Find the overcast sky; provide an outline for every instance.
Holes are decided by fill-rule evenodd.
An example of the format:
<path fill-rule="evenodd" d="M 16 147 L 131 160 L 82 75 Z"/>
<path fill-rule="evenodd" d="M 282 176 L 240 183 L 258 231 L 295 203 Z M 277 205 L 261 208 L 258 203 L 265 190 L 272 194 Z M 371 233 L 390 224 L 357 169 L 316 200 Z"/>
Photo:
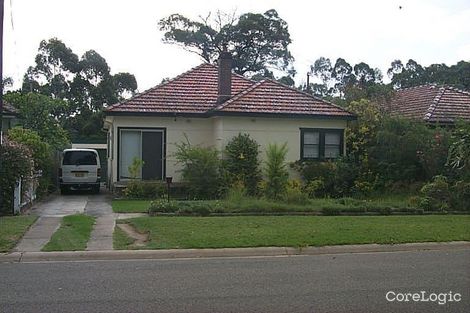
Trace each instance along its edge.
<path fill-rule="evenodd" d="M 310 65 L 320 56 L 328 57 L 333 61 L 342 56 L 351 64 L 363 61 L 374 67 L 380 68 L 385 76 L 391 61 L 398 58 L 406 62 L 410 57 L 424 65 L 435 63 L 454 64 L 461 60 L 470 61 L 470 0 L 357 0 L 353 1 L 329 0 L 318 1 L 314 0 L 210 0 L 204 1 L 186 0 L 154 1 L 148 0 L 78 0 L 5 0 L 4 75 L 13 77 L 18 87 L 27 67 L 33 64 L 40 40 L 58 37 L 79 56 L 89 49 L 94 49 L 106 59 L 113 73 L 124 71 L 134 74 L 137 78 L 139 91 L 145 90 L 159 83 L 164 77 L 173 77 L 201 63 L 200 57 L 177 47 L 161 43 L 162 34 L 157 28 L 157 21 L 173 13 L 179 13 L 192 18 L 218 10 L 229 12 L 235 10 L 239 13 L 252 12 L 262 13 L 270 9 L 276 9 L 281 17 L 288 23 L 292 41 L 290 49 L 295 58 L 296 78 L 297 83 L 303 82 Z"/>

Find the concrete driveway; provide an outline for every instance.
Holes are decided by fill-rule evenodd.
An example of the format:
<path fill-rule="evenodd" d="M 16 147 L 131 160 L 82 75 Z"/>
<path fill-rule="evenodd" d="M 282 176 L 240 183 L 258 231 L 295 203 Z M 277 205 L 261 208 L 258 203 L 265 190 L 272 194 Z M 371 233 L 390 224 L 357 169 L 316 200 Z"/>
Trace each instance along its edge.
<path fill-rule="evenodd" d="M 55 231 L 59 228 L 62 218 L 67 215 L 80 214 L 85 214 L 93 216 L 97 218 L 90 240 L 87 246 L 87 250 L 112 250 L 112 236 L 114 228 L 116 215 L 112 212 L 111 203 L 111 195 L 102 187 L 100 194 L 94 194 L 85 191 L 75 192 L 65 195 L 55 194 L 33 206 L 32 213 L 39 216 L 36 222 L 25 235 L 15 249 L 17 251 L 40 251 L 44 245 L 48 242 Z"/>

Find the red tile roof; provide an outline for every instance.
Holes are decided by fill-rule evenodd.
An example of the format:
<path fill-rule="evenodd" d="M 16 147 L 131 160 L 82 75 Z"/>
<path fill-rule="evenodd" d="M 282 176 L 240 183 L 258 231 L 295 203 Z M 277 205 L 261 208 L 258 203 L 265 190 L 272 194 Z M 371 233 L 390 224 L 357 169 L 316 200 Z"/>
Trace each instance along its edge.
<path fill-rule="evenodd" d="M 109 115 L 117 114 L 121 115 L 132 114 L 190 114 L 221 115 L 225 114 L 234 115 L 284 114 L 289 115 L 303 115 L 336 118 L 342 118 L 353 119 L 355 115 L 333 104 L 272 80 L 264 80 L 260 82 L 255 82 L 247 79 L 240 75 L 232 74 L 232 98 L 221 104 L 217 105 L 218 81 L 218 68 L 214 65 L 205 63 L 168 81 L 120 103 L 110 106 L 104 112 Z"/>
<path fill-rule="evenodd" d="M 390 110 L 392 114 L 400 115 L 407 118 L 422 119 L 428 122 L 437 123 L 444 123 L 446 124 L 455 122 L 459 118 L 470 121 L 470 93 L 456 88 L 447 86 L 425 85 L 409 88 L 397 91 L 390 104 Z"/>
<path fill-rule="evenodd" d="M 255 84 L 246 90 L 228 100 L 214 109 L 217 111 L 226 112 L 276 114 L 313 115 L 340 117 L 352 117 L 353 114 L 331 103 L 315 97 L 291 87 L 286 86 L 274 80 L 264 80 Z"/>

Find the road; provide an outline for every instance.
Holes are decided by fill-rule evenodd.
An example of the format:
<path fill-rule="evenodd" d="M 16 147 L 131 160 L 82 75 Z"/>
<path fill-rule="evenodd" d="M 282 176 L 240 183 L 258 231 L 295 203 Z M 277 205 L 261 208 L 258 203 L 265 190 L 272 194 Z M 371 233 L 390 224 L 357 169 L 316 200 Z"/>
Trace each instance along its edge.
<path fill-rule="evenodd" d="M 93 261 L 79 262 L 11 263 L 0 264 L 0 312 L 220 312 L 455 312 L 470 312 L 470 249 L 447 251 L 427 251 L 282 257 L 191 259 L 167 260 Z M 435 302 L 419 303 L 388 303 L 385 297 L 388 291 L 400 292 L 461 293 L 461 302 L 448 302 L 443 306 Z"/>

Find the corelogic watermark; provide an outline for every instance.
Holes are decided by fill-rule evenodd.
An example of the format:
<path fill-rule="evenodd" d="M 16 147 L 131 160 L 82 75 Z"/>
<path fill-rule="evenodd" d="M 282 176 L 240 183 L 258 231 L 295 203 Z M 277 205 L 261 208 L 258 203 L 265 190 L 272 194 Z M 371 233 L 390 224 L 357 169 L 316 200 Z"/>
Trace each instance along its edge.
<path fill-rule="evenodd" d="M 392 302 L 401 302 L 399 303 L 408 302 L 431 302 L 436 303 L 439 305 L 444 305 L 450 302 L 460 302 L 463 296 L 459 293 L 451 292 L 453 291 L 436 293 L 434 292 L 430 293 L 426 291 L 413 292 L 413 293 L 408 292 L 408 293 L 392 291 L 388 291 L 385 296 L 387 301 Z"/>

